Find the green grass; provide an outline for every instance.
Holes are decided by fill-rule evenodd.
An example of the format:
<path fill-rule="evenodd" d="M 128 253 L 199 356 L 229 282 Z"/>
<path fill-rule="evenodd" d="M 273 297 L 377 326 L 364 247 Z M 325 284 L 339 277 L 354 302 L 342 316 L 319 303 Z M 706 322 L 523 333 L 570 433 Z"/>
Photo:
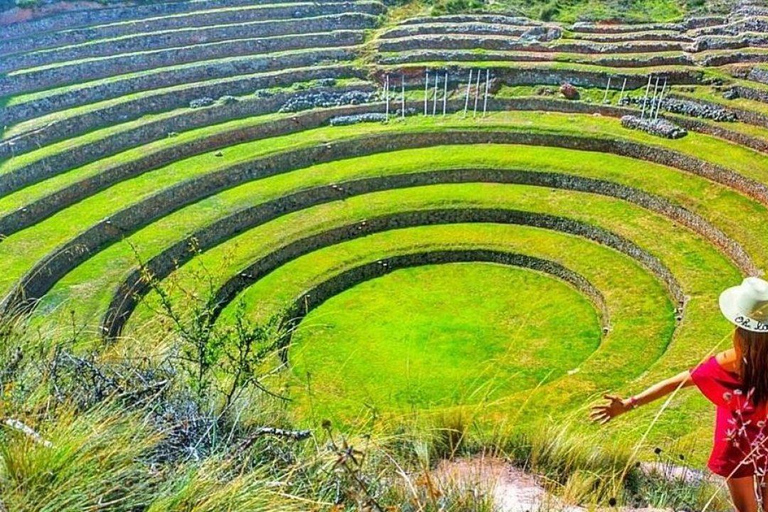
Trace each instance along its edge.
<path fill-rule="evenodd" d="M 612 325 L 611 333 L 583 364 L 575 364 L 578 358 L 561 362 L 561 370 L 580 369 L 570 377 L 559 371 L 556 375 L 570 382 L 572 392 L 579 395 L 588 392 L 605 376 L 599 368 L 604 364 L 624 366 L 627 376 L 640 371 L 663 353 L 671 335 L 672 321 L 664 291 L 657 281 L 628 257 L 574 236 L 529 227 L 486 224 L 458 224 L 399 229 L 328 247 L 294 260 L 256 283 L 243 293 L 241 299 L 256 319 L 272 314 L 309 287 L 351 266 L 388 256 L 439 247 L 483 247 L 521 253 L 558 261 L 583 275 L 605 294 Z M 365 400 L 346 401 L 337 394 L 336 398 L 342 405 L 333 418 L 347 423 L 357 421 Z M 530 377 L 526 385 L 495 398 L 502 410 L 507 400 L 518 402 L 513 395 L 519 398 L 537 384 L 534 380 L 545 375 Z M 630 344 L 618 349 L 624 336 L 633 329 L 641 329 L 644 351 L 638 352 Z M 398 319 L 393 315 L 387 338 L 399 337 Z M 323 323 L 323 316 L 314 316 L 304 321 L 302 329 Z M 494 386 L 489 384 L 474 405 L 486 401 Z M 310 405 L 302 398 L 297 417 L 303 417 Z M 625 361 L 607 356 L 617 350 L 624 353 Z M 562 412 L 571 412 L 575 403 L 560 395 L 569 405 Z M 415 294 L 428 295 L 421 286 L 416 286 Z M 483 415 L 485 420 L 498 415 L 495 410 Z M 636 302 L 637 292 L 648 300 L 641 303 Z M 318 395 L 329 388 L 319 383 Z M 323 416 L 312 413 L 312 421 L 319 421 Z M 600 271 L 595 262 L 614 272 Z M 394 307 L 395 297 L 391 297 L 387 307 Z M 581 257 L 563 257 L 565 253 L 577 254 Z M 224 321 L 236 305 L 224 313 Z M 344 380 L 343 374 L 338 374 L 335 380 Z M 441 408 L 458 405 L 450 402 Z M 522 319 L 523 331 L 528 323 Z M 321 315 L 325 305 L 316 311 Z M 561 388 L 553 379 L 551 385 Z M 398 409 L 393 414 L 406 412 Z"/>
<path fill-rule="evenodd" d="M 392 413 L 497 400 L 561 376 L 580 365 L 598 346 L 601 338 L 598 317 L 590 301 L 566 284 L 545 274 L 511 267 L 480 263 L 438 265 L 398 270 L 386 276 L 364 283 L 333 298 L 307 316 L 293 338 L 290 354 L 291 368 L 297 380 L 294 396 L 301 402 L 312 402 L 314 415 L 333 417 L 347 403 L 355 413 L 364 405 Z M 311 394 L 301 393 L 311 374 Z"/>
<path fill-rule="evenodd" d="M 337 212 L 332 216 L 311 212 L 294 217 L 288 216 L 258 230 L 260 243 L 245 235 L 204 255 L 222 277 L 251 259 L 255 253 L 273 246 L 292 232 L 297 236 L 352 218 L 351 206 L 358 204 L 358 219 L 375 212 L 396 211 L 409 205 L 449 205 L 506 204 L 572 216 L 600 224 L 623 234 L 657 254 L 672 270 L 692 297 L 685 326 L 667 349 L 663 364 L 649 366 L 661 352 L 644 356 L 650 358 L 642 365 L 581 387 L 575 385 L 562 395 L 562 403 L 550 403 L 545 410 L 573 410 L 574 396 L 583 397 L 599 389 L 630 389 L 628 382 L 642 366 L 651 369 L 644 380 L 690 365 L 712 341 L 711 333 L 723 327 L 710 313 L 717 290 L 738 280 L 738 273 L 707 243 L 642 210 L 619 201 L 590 196 L 587 210 L 582 195 L 522 187 L 483 185 L 434 187 L 446 191 L 425 195 L 424 189 L 380 193 L 378 202 L 369 197 L 349 200 L 320 211 Z M 765 209 L 740 195 L 705 180 L 670 169 L 617 156 L 564 150 L 502 145 L 424 149 L 383 154 L 322 165 L 236 187 L 177 212 L 128 237 L 147 258 L 186 233 L 240 207 L 316 184 L 338 182 L 351 177 L 461 166 L 498 166 L 560 171 L 614 180 L 664 195 L 706 216 L 748 248 L 760 265 L 763 261 L 764 235 L 749 229 L 755 219 L 765 215 Z M 81 321 L 97 322 L 118 279 L 136 262 L 128 245 L 119 243 L 99 253 L 69 275 L 44 300 L 39 313 L 51 313 L 54 307 L 65 316 L 73 305 Z M 477 126 L 478 122 L 450 117 L 446 121 L 414 118 L 402 123 L 313 130 L 294 136 L 239 145 L 225 150 L 224 160 L 208 155 L 177 163 L 162 172 L 145 176 L 147 191 L 156 190 L 160 179 L 173 167 L 181 177 L 274 151 L 360 134 L 395 130 L 448 129 L 452 127 Z M 133 197 L 138 190 L 133 179 L 110 190 L 113 199 L 106 201 L 101 194 L 1 243 L 0 250 L 8 255 L 8 276 L 30 265 L 35 256 L 83 227 L 63 219 L 102 218 L 107 209 L 126 204 L 125 197 Z M 610 135 L 617 122 L 588 116 L 513 112 L 493 114 L 481 127 Z M 757 154 L 695 133 L 683 141 L 668 142 L 629 132 L 629 140 L 645 140 L 727 163 L 731 168 L 749 165 L 752 175 L 762 174 L 765 165 Z M 683 402 L 668 415 L 677 419 L 660 428 L 656 438 L 681 434 L 682 420 L 689 417 Z M 665 311 L 665 307 L 651 301 L 626 316 L 639 320 L 651 314 Z M 608 351 L 598 360 L 616 365 L 621 353 Z M 642 329 L 658 340 L 665 340 L 663 330 Z M 624 340 L 636 339 L 637 331 L 627 326 Z M 562 251 L 562 244 L 553 244 L 552 249 Z M 52 313 L 48 319 L 54 323 L 58 316 Z M 582 254 L 581 250 L 572 250 L 569 255 Z M 291 222 L 306 215 L 304 222 Z M 626 350 L 635 350 L 628 340 Z"/>
<path fill-rule="evenodd" d="M 473 447 L 494 446 L 513 458 L 524 451 L 534 467 L 566 495 L 591 499 L 615 489 L 618 469 L 634 460 L 633 449 L 648 434 L 639 458 L 652 458 L 649 446 L 690 447 L 687 463 L 702 464 L 710 447 L 712 407 L 696 392 L 680 392 L 657 420 L 655 405 L 618 419 L 609 432 L 587 424 L 585 411 L 590 401 L 607 391 L 628 394 L 695 364 L 714 349 L 728 347 L 730 325 L 716 313 L 718 292 L 740 280 L 740 272 L 716 246 L 667 218 L 613 197 L 533 186 L 471 183 L 414 187 L 353 196 L 295 212 L 241 233 L 181 266 L 167 280 L 172 300 L 181 306 L 188 289 L 202 294 L 200 275 L 204 266 L 214 288 L 256 259 L 294 241 L 343 225 L 401 211 L 443 208 L 506 208 L 567 217 L 602 227 L 631 240 L 668 266 L 688 298 L 683 321 L 676 323 L 674 305 L 661 281 L 630 256 L 581 237 L 526 226 L 493 224 L 454 224 L 394 229 L 325 247 L 290 261 L 244 290 L 223 314 L 219 325 L 227 325 L 239 304 L 258 322 L 279 311 L 309 288 L 349 268 L 391 256 L 435 249 L 489 248 L 553 260 L 586 277 L 604 296 L 611 329 L 603 336 L 594 306 L 564 282 L 534 271 L 482 263 L 436 265 L 400 270 L 346 290 L 311 312 L 300 325 L 289 351 L 289 366 L 272 378 L 275 390 L 292 398 L 269 416 L 242 408 L 235 413 L 242 426 L 283 423 L 319 429 L 326 419 L 357 447 L 379 442 L 374 438 L 353 438 L 372 425 L 392 443 L 406 443 L 407 429 L 436 430 L 434 445 L 419 437 L 416 459 L 420 465 L 433 453 L 446 453 L 450 429 L 471 432 Z M 51 340 L 63 340 L 79 326 L 78 348 L 103 350 L 96 328 L 117 284 L 136 263 L 133 247 L 146 260 L 192 232 L 236 211 L 312 187 L 361 178 L 474 167 L 563 173 L 607 180 L 657 194 L 704 217 L 744 247 L 760 268 L 768 267 L 768 231 L 755 228 L 768 220 L 767 207 L 726 187 L 674 169 L 614 155 L 519 145 L 456 145 L 388 152 L 316 165 L 233 187 L 176 211 L 96 253 L 53 287 L 33 316 L 33 330 Z M 54 450 L 15 441 L 16 433 L 0 435 L 0 500 L 9 510 L 68 509 L 67 499 L 118 496 L 114 481 L 129 482 L 125 509 L 172 510 L 234 508 L 290 510 L 289 500 L 307 471 L 323 476 L 335 457 L 327 448 L 312 462 L 281 445 L 277 452 L 298 463 L 285 481 L 281 467 L 234 474 L 216 463 L 186 464 L 179 471 L 143 472 L 142 463 L 159 439 L 144 421 L 105 409 L 84 416 L 31 424 L 54 443 Z M 5 290 L 40 258 L 97 221 L 174 184 L 256 158 L 333 141 L 353 141 L 371 135 L 472 129 L 589 136 L 673 149 L 768 184 L 768 161 L 763 154 L 697 132 L 674 142 L 622 129 L 615 118 L 537 112 L 498 112 L 481 119 L 415 117 L 391 123 L 320 129 L 225 147 L 221 158 L 210 153 L 194 156 L 112 186 L 1 242 L 3 269 L 0 290 Z M 0 198 L 0 215 L 147 152 L 289 117 L 272 114 L 204 127 L 111 156 Z M 167 326 L 153 311 L 158 298 L 150 293 L 127 325 L 127 336 L 107 348 L 105 358 L 162 353 Z M 518 9 L 563 20 L 610 17 L 616 4 L 591 0 L 532 2 L 501 0 L 493 8 Z M 97 130 L 0 164 L 1 173 L 144 123 L 181 113 L 180 109 Z M 693 7 L 683 0 L 638 0 L 623 7 L 623 20 L 674 20 Z M 55 113 L 11 128 L 10 133 L 147 95 L 142 93 Z M 526 65 L 522 68 L 645 74 L 652 69 L 617 70 L 609 67 L 558 62 Z M 296 493 L 317 502 L 333 500 L 331 476 Z M 500 434 L 521 429 L 544 434 L 527 447 Z M 50 402 L 43 400 L 15 411 L 29 419 L 46 416 Z M 768 139 L 768 130 L 732 122 L 724 127 Z M 503 87 L 500 97 L 534 96 L 536 87 Z M 579 442 L 556 436 L 551 424 L 575 426 Z M 12 103 L 78 89 L 73 86 L 7 99 Z M 603 88 L 583 88 L 583 100 L 601 103 Z M 420 4 L 396 9 L 397 16 L 424 10 Z M 715 92 L 701 86 L 693 94 L 703 100 Z M 272 456 L 256 451 L 253 465 Z M 739 107 L 764 112 L 754 101 Z M 615 105 L 619 91 L 611 90 L 607 99 Z M 718 70 L 700 70 L 701 75 L 718 77 Z M 668 65 L 651 71 L 690 69 Z M 319 435 L 311 446 L 328 446 Z M 512 67 L 511 63 L 483 63 L 488 66 Z M 615 453 L 594 447 L 619 446 Z M 378 476 L 392 488 L 393 477 Z M 378 446 L 373 458 L 388 455 Z"/>
<path fill-rule="evenodd" d="M 301 228 L 311 222 L 319 223 L 318 227 L 331 227 L 325 223 L 335 217 L 346 223 L 371 217 L 370 209 L 382 215 L 389 210 L 412 208 L 423 202 L 430 188 L 437 194 L 435 204 L 440 205 L 440 196 L 458 207 L 457 199 L 462 196 L 472 198 L 462 204 L 498 206 L 515 196 L 511 205 L 539 210 L 546 212 L 578 211 L 593 210 L 593 214 L 583 218 L 623 233 L 642 245 L 663 252 L 662 257 L 692 296 L 685 323 L 658 369 L 667 372 L 696 361 L 709 347 L 711 334 L 726 325 L 710 313 L 718 288 L 738 279 L 738 274 L 702 241 L 689 246 L 689 235 L 676 231 L 675 242 L 683 245 L 670 247 L 671 240 L 660 228 L 646 224 L 656 217 L 640 210 L 630 218 L 628 213 L 634 209 L 618 201 L 591 197 L 586 206 L 580 194 L 552 193 L 544 189 L 496 185 L 444 185 L 418 189 L 378 193 L 288 216 L 239 236 L 228 243 L 202 255 L 199 262 L 212 270 L 215 282 L 220 282 L 229 273 L 234 273 L 258 254 L 298 236 L 307 236 L 319 228 Z M 622 357 L 630 357 L 636 362 L 638 348 L 643 347 L 644 357 L 657 358 L 647 353 L 649 347 L 665 339 L 666 335 L 647 324 L 625 325 L 624 321 L 647 322 L 651 317 L 671 319 L 665 307 L 650 298 L 659 292 L 633 292 L 622 306 L 616 306 L 616 294 L 630 286 L 626 281 L 621 286 L 609 280 L 622 276 L 642 281 L 634 271 L 621 270 L 605 256 L 600 257 L 582 242 L 567 242 L 568 236 L 517 226 L 471 226 L 463 228 L 453 226 L 414 228 L 410 236 L 402 230 L 373 236 L 343 246 L 358 247 L 358 251 L 338 253 L 341 247 L 328 248 L 299 259 L 260 281 L 243 296 L 248 305 L 265 315 L 280 309 L 309 285 L 303 275 L 325 275 L 339 271 L 338 254 L 344 254 L 351 261 L 360 262 L 357 252 L 363 251 L 369 261 L 398 252 L 398 248 L 454 246 L 474 247 L 483 244 L 484 238 L 515 250 L 558 260 L 589 277 L 595 285 L 609 295 L 609 306 L 616 323 L 613 332 L 615 342 L 603 354 L 611 364 L 618 364 Z M 622 387 L 645 366 L 637 362 L 610 381 L 603 380 L 599 386 Z M 174 280 L 187 289 L 193 283 L 196 265 L 184 266 Z M 145 309 L 138 314 L 130 340 L 141 337 L 149 311 Z M 574 405 L 599 384 L 594 382 L 586 388 L 579 388 L 581 399 L 564 399 L 563 410 L 573 412 Z M 622 345 L 626 356 L 612 351 Z M 659 432 L 665 436 L 674 425 Z M 353 207 L 363 211 L 353 217 Z M 615 210 L 604 208 L 613 203 Z"/>
<path fill-rule="evenodd" d="M 94 222 L 168 185 L 258 156 L 292 148 L 304 147 L 334 138 L 341 139 L 357 135 L 404 130 L 443 130 L 455 127 L 477 127 L 478 123 L 470 119 L 462 120 L 457 116 L 451 116 L 445 120 L 414 118 L 389 125 L 364 125 L 341 128 L 323 128 L 304 132 L 299 136 L 288 136 L 238 145 L 223 150 L 224 158 L 218 158 L 209 153 L 181 161 L 114 186 L 61 212 L 32 228 L 10 236 L 0 246 L 0 253 L 5 259 L 7 271 L 0 282 L 7 287 L 45 253 Z M 757 153 L 709 137 L 692 134 L 680 141 L 666 141 L 636 132 L 621 131 L 616 120 L 585 116 L 513 112 L 492 114 L 479 127 L 483 129 L 499 128 L 610 136 L 618 132 L 629 139 L 671 147 L 721 164 L 759 180 L 765 179 L 768 163 Z M 659 168 L 650 164 L 601 154 L 579 153 L 584 168 L 610 168 L 605 162 L 621 162 L 622 167 L 636 166 L 639 177 L 648 176 L 648 169 Z M 670 194 L 678 201 L 689 206 L 708 205 L 708 200 L 691 202 L 696 196 L 687 183 L 703 183 L 694 177 L 686 175 L 680 186 L 651 188 L 666 196 Z M 183 217 L 171 216 L 164 220 L 176 239 L 180 231 L 191 230 L 196 224 L 191 219 L 200 217 L 186 209 Z M 567 162 L 558 156 L 561 150 L 542 151 L 531 147 L 530 152 L 540 154 L 547 167 L 556 169 Z M 224 214 L 225 210 L 215 211 L 216 199 L 210 199 L 191 209 L 203 213 L 207 219 Z M 717 219 L 716 225 L 721 225 L 721 220 L 743 232 L 729 217 L 712 210 L 706 217 Z M 80 171 L 76 170 L 57 177 L 58 183 L 84 177 Z M 765 212 L 763 208 L 748 201 L 742 202 L 752 206 L 723 211 Z M 748 247 L 759 244 L 751 234 L 747 236 L 732 235 Z M 657 178 L 659 171 L 654 171 L 654 180 L 642 179 L 634 185 L 644 189 L 651 182 L 660 183 Z M 55 189 L 56 180 L 49 180 L 34 187 Z M 12 204 L 12 195 L 0 202 L 8 205 L 9 211 L 20 203 Z M 104 161 L 89 167 L 92 173 L 97 172 Z M 513 159 L 522 152 L 515 151 L 508 157 Z M 724 196 L 736 196 L 733 192 L 727 191 Z M 461 154 L 472 150 L 462 147 Z M 762 251 L 753 251 L 757 258 Z"/>
<path fill-rule="evenodd" d="M 425 168 L 480 167 L 516 168 L 562 172 L 611 180 L 652 191 L 687 205 L 704 216 L 716 219 L 715 223 L 740 242 L 761 262 L 763 238 L 746 230 L 750 220 L 765 215 L 764 208 L 705 180 L 653 165 L 621 157 L 556 149 L 542 151 L 537 147 L 494 145 L 483 148 L 457 147 L 453 149 L 441 147 L 382 154 L 328 164 L 246 184 L 200 202 L 170 215 L 129 238 L 146 258 L 186 233 L 238 209 L 253 203 L 255 196 L 265 201 L 293 190 L 360 177 L 418 171 Z M 87 292 L 83 304 L 90 303 L 92 298 L 102 295 L 94 292 L 94 287 L 108 286 L 135 261 L 128 247 L 113 247 L 94 257 L 94 264 L 85 264 L 90 270 L 81 278 L 83 282 L 72 289 Z M 41 230 L 47 223 L 14 235 L 0 245 L 0 252 L 6 250 L 8 267 L 15 257 L 19 271 L 32 263 L 18 250 L 19 242 L 24 243 L 26 251 L 40 251 L 40 233 L 53 237 L 65 235 L 64 224 L 57 222 L 51 225 L 52 231 Z M 722 208 L 734 211 L 734 216 L 723 216 L 717 212 Z M 99 219 L 100 212 L 92 207 L 86 209 Z M 648 179 L 649 172 L 655 177 L 652 181 Z M 9 271 L 7 278 L 9 284 L 12 276 Z"/>

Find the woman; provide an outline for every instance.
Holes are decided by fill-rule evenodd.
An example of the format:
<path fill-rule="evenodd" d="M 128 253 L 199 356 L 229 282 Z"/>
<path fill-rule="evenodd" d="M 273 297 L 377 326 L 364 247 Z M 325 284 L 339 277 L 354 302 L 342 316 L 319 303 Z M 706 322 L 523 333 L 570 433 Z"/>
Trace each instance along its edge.
<path fill-rule="evenodd" d="M 626 399 L 610 395 L 604 397 L 609 401 L 592 408 L 591 418 L 602 425 L 617 416 L 665 396 L 681 388 L 696 385 L 706 398 L 717 406 L 714 446 L 707 465 L 713 472 L 726 478 L 733 502 L 739 512 L 757 512 L 759 502 L 764 502 L 762 492 L 756 494 L 755 489 L 764 489 L 768 467 L 768 427 L 766 423 L 768 396 L 768 281 L 750 276 L 739 286 L 727 289 L 720 295 L 720 309 L 727 319 L 737 326 L 733 338 L 733 348 L 709 358 L 690 371 L 686 371 L 652 386 L 639 394 Z"/>

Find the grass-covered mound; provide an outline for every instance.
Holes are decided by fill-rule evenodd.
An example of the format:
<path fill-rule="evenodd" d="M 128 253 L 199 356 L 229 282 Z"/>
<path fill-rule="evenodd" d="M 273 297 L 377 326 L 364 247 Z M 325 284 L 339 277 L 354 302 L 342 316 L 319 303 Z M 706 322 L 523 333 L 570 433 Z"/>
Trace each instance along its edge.
<path fill-rule="evenodd" d="M 540 273 L 486 264 L 448 264 L 399 270 L 388 275 L 362 284 L 331 299 L 305 317 L 293 337 L 289 360 L 299 388 L 308 390 L 292 392 L 304 409 L 317 417 L 337 417 L 336 411 L 352 408 L 355 413 L 364 405 L 373 409 L 403 413 L 416 409 L 470 405 L 485 401 L 490 403 L 558 377 L 578 367 L 598 345 L 602 336 L 598 315 L 590 301 L 564 283 Z M 550 343 L 554 333 L 558 343 Z"/>

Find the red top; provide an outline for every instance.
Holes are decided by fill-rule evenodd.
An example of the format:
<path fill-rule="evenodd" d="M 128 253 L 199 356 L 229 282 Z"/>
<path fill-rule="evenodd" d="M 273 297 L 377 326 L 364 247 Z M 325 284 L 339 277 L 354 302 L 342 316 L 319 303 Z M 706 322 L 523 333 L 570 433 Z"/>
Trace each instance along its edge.
<path fill-rule="evenodd" d="M 768 441 L 766 437 L 766 408 L 765 403 L 757 407 L 750 401 L 751 392 L 744 393 L 739 375 L 722 368 L 714 356 L 691 370 L 692 380 L 706 398 L 717 406 L 714 445 L 708 464 L 710 470 L 721 476 L 735 478 L 755 475 L 764 476 L 768 467 Z"/>

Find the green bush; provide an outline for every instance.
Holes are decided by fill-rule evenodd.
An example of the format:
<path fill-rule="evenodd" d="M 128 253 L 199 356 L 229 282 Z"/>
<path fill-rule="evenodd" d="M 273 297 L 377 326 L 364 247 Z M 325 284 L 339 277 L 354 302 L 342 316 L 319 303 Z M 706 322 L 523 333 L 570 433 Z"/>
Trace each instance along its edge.
<path fill-rule="evenodd" d="M 486 6 L 485 0 L 438 0 L 435 3 L 432 11 L 433 15 L 456 14 L 481 10 L 483 10 Z"/>

